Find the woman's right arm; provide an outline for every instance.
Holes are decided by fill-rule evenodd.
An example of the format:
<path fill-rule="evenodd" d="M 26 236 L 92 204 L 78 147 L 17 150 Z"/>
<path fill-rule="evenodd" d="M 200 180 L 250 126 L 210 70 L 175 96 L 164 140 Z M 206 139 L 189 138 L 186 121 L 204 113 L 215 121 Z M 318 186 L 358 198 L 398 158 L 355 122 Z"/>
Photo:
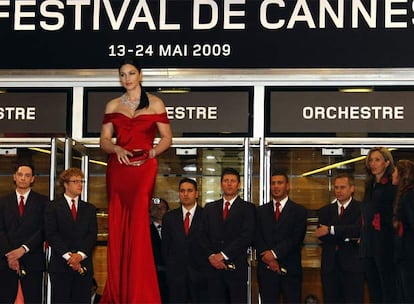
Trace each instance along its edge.
<path fill-rule="evenodd" d="M 120 146 L 113 143 L 112 139 L 114 132 L 113 123 L 109 122 L 102 125 L 101 129 L 100 140 L 100 146 L 102 150 L 109 154 L 116 154 L 117 158 L 120 163 L 129 164 L 129 160 L 128 156 L 132 156 L 132 153 L 124 149 Z M 114 105 L 114 101 L 108 103 L 105 110 L 105 115 L 113 112 L 112 106 Z"/>
<path fill-rule="evenodd" d="M 101 131 L 100 142 L 100 146 L 102 150 L 109 154 L 111 154 L 115 153 L 119 162 L 122 163 L 129 165 L 130 163 L 128 156 L 134 156 L 131 152 L 126 150 L 120 146 L 113 143 L 112 141 L 113 131 L 113 127 L 112 123 L 107 123 L 102 125 Z"/>
<path fill-rule="evenodd" d="M 102 125 L 101 129 L 100 140 L 100 146 L 102 150 L 109 154 L 116 153 L 116 149 L 117 145 L 115 145 L 112 141 L 113 132 L 114 132 L 112 123 L 110 122 Z"/>

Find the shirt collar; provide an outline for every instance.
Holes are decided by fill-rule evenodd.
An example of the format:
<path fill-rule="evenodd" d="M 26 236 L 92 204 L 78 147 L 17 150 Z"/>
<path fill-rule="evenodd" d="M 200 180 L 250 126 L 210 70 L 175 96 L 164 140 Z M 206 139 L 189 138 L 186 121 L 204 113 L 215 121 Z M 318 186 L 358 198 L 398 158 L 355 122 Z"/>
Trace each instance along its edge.
<path fill-rule="evenodd" d="M 72 200 L 76 201 L 75 202 L 76 209 L 78 208 L 78 204 L 79 196 L 78 196 L 74 198 L 72 198 L 68 196 L 65 193 L 64 196 L 70 208 L 72 204 Z"/>
<path fill-rule="evenodd" d="M 350 203 L 352 199 L 352 197 L 351 197 L 343 204 L 341 204 L 337 199 L 336 203 L 337 202 L 338 209 L 342 208 L 341 207 L 341 206 L 345 207 L 343 208 L 346 209 Z"/>
<path fill-rule="evenodd" d="M 288 196 L 285 197 L 285 198 L 279 201 L 280 203 L 279 211 L 280 210 L 282 210 L 286 204 L 288 200 Z M 275 205 L 276 201 L 273 197 L 273 205 L 275 209 Z"/>
<path fill-rule="evenodd" d="M 24 203 L 26 203 L 28 197 L 31 190 L 27 191 L 27 192 L 23 194 L 19 193 L 16 191 L 16 195 L 18 203 L 20 201 L 20 197 L 23 196 L 24 198 Z"/>
<path fill-rule="evenodd" d="M 224 199 L 224 196 L 223 199 L 223 207 L 224 209 L 224 204 L 227 200 L 230 204 L 229 208 L 230 207 L 231 207 L 234 202 L 238 197 L 238 195 L 236 195 L 236 196 L 229 200 Z"/>
<path fill-rule="evenodd" d="M 196 202 L 192 208 L 188 210 L 182 206 L 181 205 L 183 216 L 184 219 L 185 217 L 187 212 L 190 212 L 192 218 L 194 216 L 197 205 L 197 204 Z"/>

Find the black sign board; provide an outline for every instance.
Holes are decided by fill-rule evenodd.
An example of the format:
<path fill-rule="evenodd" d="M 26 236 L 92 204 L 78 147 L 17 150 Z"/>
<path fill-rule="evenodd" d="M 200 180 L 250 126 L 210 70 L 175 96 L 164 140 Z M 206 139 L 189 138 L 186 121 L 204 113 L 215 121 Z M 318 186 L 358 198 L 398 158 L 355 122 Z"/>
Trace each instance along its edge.
<path fill-rule="evenodd" d="M 321 89 L 315 88 L 268 88 L 266 92 L 266 131 L 267 136 L 291 135 L 296 136 L 303 134 L 307 136 L 311 133 L 326 134 L 339 133 L 344 134 L 348 133 L 353 134 L 406 134 L 413 133 L 412 122 L 414 118 L 414 89 L 393 87 L 394 88 L 372 88 L 372 92 L 359 93 L 355 92 L 345 92 L 336 88 L 325 88 Z"/>
<path fill-rule="evenodd" d="M 0 129 L 3 137 L 29 137 L 33 136 L 37 137 L 62 136 L 70 134 L 71 130 L 70 120 L 72 116 L 71 106 L 72 96 L 72 91 L 68 89 L 14 89 L 2 89 L 0 95 Z"/>
<path fill-rule="evenodd" d="M 414 44 L 412 40 L 414 29 L 414 6 L 412 0 L 352 0 L 160 0 L 88 0 L 84 1 L 68 0 L 1 0 L 0 5 L 0 35 L 4 43 L 0 49 L 0 69 L 39 69 L 116 68 L 122 56 L 129 55 L 140 57 L 145 68 L 330 68 L 413 67 Z"/>
<path fill-rule="evenodd" d="M 183 93 L 160 93 L 154 88 L 146 88 L 147 92 L 151 92 L 157 95 L 164 101 L 174 137 L 199 137 L 218 136 L 229 137 L 252 136 L 253 98 L 253 87 L 237 87 L 229 88 L 209 87 L 207 88 L 186 88 L 187 92 Z M 105 105 L 108 101 L 123 94 L 122 89 L 112 88 L 85 88 L 85 102 L 84 137 L 94 137 L 99 136 L 104 113 Z"/>

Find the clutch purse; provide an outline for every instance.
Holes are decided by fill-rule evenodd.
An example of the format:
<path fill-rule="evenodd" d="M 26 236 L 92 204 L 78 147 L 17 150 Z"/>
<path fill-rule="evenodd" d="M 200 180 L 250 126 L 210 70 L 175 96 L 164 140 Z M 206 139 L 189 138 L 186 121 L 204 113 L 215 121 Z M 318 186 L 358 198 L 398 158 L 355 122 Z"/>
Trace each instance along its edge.
<path fill-rule="evenodd" d="M 148 158 L 149 154 L 149 151 L 147 150 L 135 150 L 137 151 L 132 151 L 133 155 L 131 156 L 129 156 L 129 161 L 132 162 L 143 160 Z"/>

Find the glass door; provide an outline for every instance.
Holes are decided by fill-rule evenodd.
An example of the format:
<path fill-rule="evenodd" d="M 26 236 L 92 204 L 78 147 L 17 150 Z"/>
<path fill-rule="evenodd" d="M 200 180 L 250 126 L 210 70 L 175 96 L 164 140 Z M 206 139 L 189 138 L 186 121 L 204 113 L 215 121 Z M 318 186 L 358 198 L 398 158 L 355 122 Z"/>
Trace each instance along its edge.
<path fill-rule="evenodd" d="M 322 289 L 320 281 L 320 266 L 321 250 L 318 239 L 314 235 L 314 231 L 318 222 L 318 212 L 320 208 L 332 202 L 335 198 L 333 191 L 333 177 L 341 172 L 351 174 L 355 177 L 356 187 L 354 197 L 358 200 L 363 200 L 366 171 L 365 166 L 365 159 L 370 147 L 363 146 L 343 147 L 334 146 L 318 147 L 294 147 L 273 145 L 268 148 L 268 158 L 266 162 L 270 171 L 274 168 L 285 170 L 288 174 L 291 186 L 289 196 L 293 200 L 307 208 L 308 212 L 308 227 L 302 252 L 302 264 L 304 268 L 303 285 L 303 297 L 311 293 L 316 295 L 322 300 Z M 414 146 L 396 146 L 390 148 L 395 163 L 400 159 L 407 159 L 414 160 Z M 266 202 L 270 199 L 269 185 L 265 185 Z"/>

